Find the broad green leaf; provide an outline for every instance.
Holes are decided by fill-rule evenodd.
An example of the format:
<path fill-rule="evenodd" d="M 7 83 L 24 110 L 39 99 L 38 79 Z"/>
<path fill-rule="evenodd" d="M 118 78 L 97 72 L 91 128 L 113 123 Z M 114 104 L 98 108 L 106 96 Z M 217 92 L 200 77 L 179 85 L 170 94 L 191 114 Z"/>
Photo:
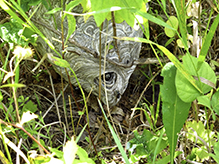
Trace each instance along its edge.
<path fill-rule="evenodd" d="M 94 14 L 94 18 L 98 27 L 100 26 L 103 21 L 107 18 L 107 19 L 111 19 L 111 16 L 110 11 L 113 11 L 115 7 L 120 8 L 120 10 L 117 10 L 116 10 L 114 14 L 115 16 L 115 21 L 116 23 L 120 23 L 125 20 L 131 27 L 134 27 L 135 23 L 135 17 L 131 11 L 130 13 L 130 9 L 134 8 L 137 10 L 142 11 L 146 11 L 146 6 L 144 1 L 142 0 L 116 0 L 112 1 L 104 0 L 91 0 L 91 8 L 93 12 L 97 13 L 100 11 L 104 9 L 108 9 L 104 12 L 99 13 L 101 14 Z M 89 6 L 86 2 L 82 1 L 82 6 L 88 7 Z M 123 8 L 125 10 L 121 10 Z M 143 23 L 142 21 L 141 23 Z"/>
<path fill-rule="evenodd" d="M 86 0 L 82 0 L 81 3 L 80 3 L 83 8 L 83 12 L 90 12 L 91 10 L 91 5 L 90 1 Z"/>
<path fill-rule="evenodd" d="M 178 19 L 174 16 L 170 16 L 167 22 L 166 23 L 171 26 L 171 27 L 175 29 L 176 30 L 172 30 L 166 27 L 165 28 L 164 30 L 166 35 L 171 38 L 172 37 L 174 37 L 178 28 Z"/>
<path fill-rule="evenodd" d="M 121 6 L 124 6 L 130 8 L 134 8 L 138 11 L 146 12 L 146 5 L 144 1 L 142 0 L 116 0 L 121 3 L 122 3 Z M 136 17 L 140 18 L 141 16 L 136 13 L 135 15 L 128 10 L 122 10 L 115 12 L 118 13 L 118 16 L 124 18 L 125 21 L 132 27 L 136 26 L 135 25 L 135 17 Z M 140 23 L 144 24 L 144 20 L 138 19 Z M 119 21 L 116 22 L 120 23 Z"/>
<path fill-rule="evenodd" d="M 199 92 L 184 76 L 179 70 L 177 70 L 176 79 L 176 83 L 177 93 L 181 99 L 185 102 L 191 102 L 197 98 L 197 97 L 202 95 L 208 92 L 212 89 L 212 87 L 204 83 L 200 80 L 199 81 L 198 78 L 200 78 L 205 79 L 214 84 L 216 83 L 216 77 L 214 72 L 208 64 L 209 63 L 203 62 L 198 71 L 198 59 L 190 55 L 186 54 L 183 58 L 182 57 L 184 69 L 186 69 L 189 73 L 191 75 L 197 78 L 195 81 L 195 83 L 198 87 L 200 90 Z"/>
<path fill-rule="evenodd" d="M 217 93 L 214 93 L 213 97 L 212 95 L 211 105 L 214 111 L 219 115 L 219 91 L 215 92 Z"/>
<path fill-rule="evenodd" d="M 103 0 L 91 0 L 91 3 L 92 11 L 97 11 L 107 8 L 111 8 L 113 4 L 113 1 Z M 107 12 L 102 13 L 98 14 L 95 14 L 94 17 L 95 20 L 98 27 L 99 27 L 106 18 L 106 16 L 111 12 L 109 11 Z"/>
<path fill-rule="evenodd" d="M 182 101 L 179 97 L 176 92 L 175 81 L 176 71 L 176 67 L 172 64 L 174 63 L 167 63 L 162 70 L 161 74 L 164 78 L 163 83 L 164 84 L 160 86 L 161 94 L 161 98 L 163 102 L 162 107 L 163 121 L 166 132 L 170 146 L 170 156 L 171 162 L 173 162 L 174 156 L 177 140 L 177 133 L 179 133 L 184 124 L 186 119 L 188 116 L 189 109 L 191 105 L 191 103 L 186 103 Z"/>

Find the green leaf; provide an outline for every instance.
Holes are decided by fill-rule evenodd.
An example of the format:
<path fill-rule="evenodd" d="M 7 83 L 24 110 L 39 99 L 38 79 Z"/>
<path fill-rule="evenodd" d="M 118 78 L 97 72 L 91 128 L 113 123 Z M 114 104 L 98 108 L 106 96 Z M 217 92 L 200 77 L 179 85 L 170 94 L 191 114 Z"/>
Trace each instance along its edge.
<path fill-rule="evenodd" d="M 205 142 L 209 142 L 209 140 L 211 140 L 211 144 L 214 144 L 215 141 L 214 136 L 215 138 L 215 133 L 209 129 L 207 131 L 205 128 L 204 124 L 200 121 L 198 122 L 194 121 L 190 122 L 192 121 L 188 122 L 187 121 L 186 126 L 188 130 L 188 133 L 186 134 L 188 139 L 190 139 L 192 142 L 204 145 L 202 141 L 199 139 L 197 139 L 197 135 L 202 138 Z M 209 132 L 209 136 L 208 138 L 208 134 Z"/>
<path fill-rule="evenodd" d="M 13 83 L 15 84 L 7 84 L 0 86 L 0 88 L 11 87 L 17 87 L 15 88 L 22 87 L 26 87 L 26 85 L 17 83 Z"/>
<path fill-rule="evenodd" d="M 1 90 L 0 93 L 0 103 L 3 99 L 3 96 Z"/>
<path fill-rule="evenodd" d="M 34 35 L 34 32 L 28 28 L 24 28 L 17 20 L 13 19 L 11 19 L 10 22 L 6 22 L 6 23 L 0 25 L 0 37 L 11 45 L 10 48 L 12 49 L 14 45 L 14 44 L 23 46 L 27 46 L 30 43 L 36 44 L 35 43 L 37 39 L 37 37 L 38 36 Z"/>
<path fill-rule="evenodd" d="M 125 20 L 131 27 L 134 27 L 135 23 L 135 17 L 131 11 L 130 13 L 130 9 L 134 9 L 133 8 L 139 11 L 146 11 L 146 6 L 144 1 L 142 0 L 117 0 L 113 1 L 103 0 L 91 0 L 91 9 L 96 13 L 97 13 L 101 10 L 105 12 L 100 12 L 100 14 L 94 14 L 94 18 L 98 27 L 100 26 L 103 21 L 107 18 L 107 19 L 111 19 L 111 15 L 110 12 L 116 9 L 114 8 L 116 7 L 121 9 L 119 11 L 117 8 L 114 14 L 115 16 L 115 21 L 116 23 L 120 23 Z M 82 5 L 86 7 L 86 4 L 83 0 Z M 89 6 L 88 4 L 87 6 Z M 142 21 L 141 23 L 143 23 Z M 124 10 L 121 10 L 122 9 Z"/>
<path fill-rule="evenodd" d="M 68 25 L 68 33 L 66 38 L 65 43 L 66 44 L 68 40 L 75 30 L 76 26 L 76 21 L 74 16 L 72 15 L 67 15 Z"/>
<path fill-rule="evenodd" d="M 150 20 L 150 21 L 162 26 L 170 29 L 175 31 L 175 29 L 162 20 L 157 18 L 154 16 L 150 14 L 139 10 L 134 9 L 130 10 L 134 13 L 135 13 L 149 20 Z"/>
<path fill-rule="evenodd" d="M 34 104 L 31 100 L 29 101 L 28 102 L 24 104 L 22 111 L 31 111 L 33 113 L 37 111 L 38 109 L 36 104 Z"/>
<path fill-rule="evenodd" d="M 211 108 L 211 103 L 209 97 L 206 95 L 201 96 L 197 97 L 198 103 L 199 104 L 203 105 L 209 108 L 210 110 Z"/>
<path fill-rule="evenodd" d="M 73 15 L 69 15 L 68 13 L 67 17 L 68 23 L 68 33 L 66 38 L 65 43 L 66 44 L 68 40 L 75 30 L 76 26 L 76 21 L 74 16 Z M 71 12 L 72 9 L 82 1 L 83 0 L 75 0 L 77 1 L 72 1 L 66 5 L 66 10 L 67 12 Z M 64 19 L 66 15 L 66 14 L 65 12 L 64 15 Z"/>
<path fill-rule="evenodd" d="M 212 157 L 213 157 L 216 162 L 219 163 L 219 142 L 216 142 L 214 145 L 214 152 L 216 155 L 212 154 L 208 154 Z"/>
<path fill-rule="evenodd" d="M 119 1 L 116 1 L 121 3 L 122 2 L 121 6 L 122 6 L 133 9 L 133 8 L 137 10 L 138 11 L 146 12 L 146 5 L 144 1 L 142 0 L 123 0 Z M 136 17 L 141 16 L 137 14 L 137 13 L 133 15 L 133 13 L 128 10 L 119 10 L 121 11 L 116 11 L 116 15 L 117 13 L 119 17 L 124 18 L 125 21 L 132 27 L 136 26 L 135 25 L 135 21 Z M 138 19 L 138 21 L 143 24 L 144 24 L 144 20 Z M 116 22 L 120 23 L 119 21 Z"/>
<path fill-rule="evenodd" d="M 214 111 L 219 115 L 219 91 L 215 92 L 213 96 L 212 95 L 211 105 Z"/>
<path fill-rule="evenodd" d="M 91 0 L 91 3 L 92 11 L 97 11 L 107 8 L 111 8 L 112 4 L 113 1 L 103 0 Z M 111 12 L 109 11 L 107 12 L 106 12 L 99 14 L 95 14 L 94 17 L 95 20 L 98 27 L 99 27 L 106 18 L 106 16 Z"/>
<path fill-rule="evenodd" d="M 138 161 L 142 158 L 150 158 L 149 161 L 154 157 L 154 162 L 158 153 L 159 154 L 163 149 L 167 147 L 167 143 L 166 140 L 163 139 L 164 129 L 160 130 L 158 135 L 155 135 L 153 134 L 149 131 L 145 129 L 141 135 L 135 130 L 133 131 L 134 135 L 134 138 L 127 143 L 127 151 L 128 149 L 132 157 L 130 157 L 133 163 L 134 162 Z M 161 135 L 159 134 L 162 133 Z"/>
<path fill-rule="evenodd" d="M 197 161 L 202 162 L 209 159 L 209 154 L 207 150 L 206 151 L 206 147 L 202 146 L 198 148 L 197 147 L 193 148 L 191 154 L 195 154 L 196 156 L 196 161 L 199 162 Z"/>
<path fill-rule="evenodd" d="M 53 14 L 63 9 L 61 8 L 55 8 L 45 13 L 46 14 Z"/>
<path fill-rule="evenodd" d="M 37 5 L 43 0 L 20 0 L 20 5 L 24 12 L 28 11 L 32 5 L 33 6 Z"/>
<path fill-rule="evenodd" d="M 87 152 L 82 148 L 78 146 L 78 149 L 77 154 L 79 158 L 79 160 L 75 159 L 73 163 L 74 164 L 86 163 L 89 164 L 95 164 L 95 162 L 90 158 L 88 156 Z"/>
<path fill-rule="evenodd" d="M 63 152 L 55 148 L 53 148 L 49 147 L 50 151 L 56 156 L 58 157 L 56 158 L 62 158 L 64 154 Z"/>
<path fill-rule="evenodd" d="M 61 67 L 68 68 L 70 67 L 70 65 L 66 60 L 56 57 L 51 54 L 49 54 L 47 55 L 49 59 L 52 63 Z"/>
<path fill-rule="evenodd" d="M 186 119 L 188 116 L 189 109 L 191 105 L 191 103 L 186 103 L 182 101 L 179 97 L 176 92 L 175 81 L 176 71 L 176 67 L 172 64 L 174 63 L 167 63 L 162 70 L 161 74 L 164 78 L 163 83 L 164 84 L 160 86 L 161 94 L 161 98 L 163 102 L 162 107 L 163 121 L 166 132 L 170 146 L 170 156 L 171 162 L 173 161 L 174 157 L 175 149 L 177 141 L 177 133 L 179 133 L 184 124 Z"/>
<path fill-rule="evenodd" d="M 215 155 L 210 153 L 209 156 L 210 156 L 217 162 L 215 163 L 219 163 L 219 155 Z"/>
<path fill-rule="evenodd" d="M 182 38 L 182 42 L 185 48 L 188 49 L 187 39 L 187 35 L 186 18 L 185 19 L 186 13 L 186 9 L 185 0 L 171 0 L 174 5 L 175 10 L 177 14 L 177 16 L 179 23 L 180 30 Z"/>
<path fill-rule="evenodd" d="M 185 102 L 191 102 L 197 98 L 197 97 L 202 95 L 208 92 L 212 89 L 212 87 L 198 80 L 199 79 L 195 80 L 195 84 L 197 85 L 200 90 L 199 92 L 184 76 L 181 72 L 177 70 L 176 79 L 176 83 L 177 93 L 181 99 Z M 187 54 L 182 58 L 183 62 L 184 69 L 186 69 L 189 73 L 191 75 L 194 77 L 197 77 L 206 79 L 214 84 L 216 83 L 216 77 L 214 72 L 208 64 L 209 63 L 203 62 L 200 68 L 198 71 L 198 59 L 190 55 Z"/>
<path fill-rule="evenodd" d="M 178 19 L 174 16 L 170 16 L 167 22 L 165 22 L 176 30 L 172 30 L 166 27 L 165 28 L 164 30 L 166 35 L 171 38 L 172 37 L 174 37 L 178 28 Z"/>
<path fill-rule="evenodd" d="M 166 156 L 161 158 L 163 159 L 161 159 L 157 160 L 156 163 L 157 164 L 168 164 L 166 163 L 170 162 L 170 155 Z M 181 154 L 183 153 L 180 151 L 176 151 L 175 154 L 174 159 Z"/>

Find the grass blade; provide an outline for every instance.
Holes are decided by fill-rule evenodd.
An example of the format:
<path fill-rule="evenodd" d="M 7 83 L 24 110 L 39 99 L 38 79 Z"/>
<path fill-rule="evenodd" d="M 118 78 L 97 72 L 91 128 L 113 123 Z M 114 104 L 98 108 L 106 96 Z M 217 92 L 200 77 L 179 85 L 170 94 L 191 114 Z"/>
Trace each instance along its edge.
<path fill-rule="evenodd" d="M 118 148 L 120 151 L 126 163 L 126 164 L 130 164 L 130 163 L 126 154 L 123 148 L 123 147 L 120 142 L 119 139 L 116 134 L 112 126 L 107 118 L 106 114 L 105 113 L 101 103 L 99 99 L 98 98 L 98 102 L 101 109 L 107 122 L 108 126 L 115 141 L 118 147 Z"/>
<path fill-rule="evenodd" d="M 199 62 L 203 62 L 204 61 L 208 51 L 211 44 L 212 39 L 218 26 L 219 22 L 219 14 L 218 14 L 213 23 L 211 26 L 211 27 L 206 37 L 206 39 L 205 39 L 203 44 L 202 47 L 198 60 Z"/>

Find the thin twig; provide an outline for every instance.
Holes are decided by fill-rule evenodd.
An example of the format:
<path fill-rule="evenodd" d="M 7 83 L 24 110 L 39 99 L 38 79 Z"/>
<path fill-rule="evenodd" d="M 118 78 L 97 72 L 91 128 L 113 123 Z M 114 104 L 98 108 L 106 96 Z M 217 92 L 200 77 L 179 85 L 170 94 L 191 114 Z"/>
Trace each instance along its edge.
<path fill-rule="evenodd" d="M 112 22 L 113 26 L 113 34 L 116 38 L 117 37 L 116 28 L 115 18 L 114 11 L 111 11 Z M 119 62 L 121 62 L 121 60 L 119 52 L 117 43 L 117 39 L 113 38 L 115 44 L 115 48 L 119 59 Z"/>
<path fill-rule="evenodd" d="M 51 73 L 48 71 L 50 81 L 53 95 L 55 103 L 56 111 L 57 109 L 58 118 L 60 123 L 60 127 L 62 127 L 61 122 L 61 116 L 59 110 L 57 99 L 54 87 Z"/>
<path fill-rule="evenodd" d="M 117 135 L 117 136 L 121 142 L 121 140 L 119 136 L 113 120 L 112 115 L 111 115 L 109 106 L 108 97 L 106 86 L 106 83 L 105 74 L 103 74 L 104 89 L 105 93 L 106 103 L 108 113 L 114 129 Z M 106 63 L 107 59 L 106 61 L 107 52 L 106 48 L 108 48 L 106 45 L 108 43 L 105 43 L 105 49 L 104 59 L 104 63 L 103 68 L 104 68 L 103 72 L 106 72 L 105 68 L 106 70 Z M 106 40 L 108 36 L 106 34 L 105 38 L 106 36 Z"/>
<path fill-rule="evenodd" d="M 16 128 L 20 129 L 24 132 L 33 140 L 48 154 L 49 154 L 51 153 L 42 146 L 44 145 L 40 145 L 42 144 L 38 141 L 28 132 L 21 126 L 19 126 L 15 124 L 11 123 L 7 123 L 5 122 L 1 119 L 0 118 L 0 123 L 5 125 L 7 125 L 5 126 L 10 125 Z"/>
<path fill-rule="evenodd" d="M 101 99 L 101 85 L 102 87 L 101 82 L 101 56 L 102 58 L 101 52 L 102 48 L 101 47 L 101 41 L 102 43 L 101 38 L 101 32 L 103 28 L 103 23 L 102 23 L 100 28 L 99 37 L 99 51 L 100 55 L 99 56 L 99 99 Z"/>

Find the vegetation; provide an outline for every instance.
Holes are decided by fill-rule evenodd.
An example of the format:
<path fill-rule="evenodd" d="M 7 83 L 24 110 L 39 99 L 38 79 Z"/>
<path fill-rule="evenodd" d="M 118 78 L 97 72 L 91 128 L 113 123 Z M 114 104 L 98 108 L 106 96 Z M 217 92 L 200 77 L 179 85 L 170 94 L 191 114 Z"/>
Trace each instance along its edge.
<path fill-rule="evenodd" d="M 49 8 L 49 1 L 35 0 L 28 1 L 24 0 L 0 0 L 0 67 L 0 159 L 3 164 L 14 163 L 88 163 L 160 163 L 219 163 L 218 124 L 219 107 L 218 74 L 218 40 L 219 6 L 218 0 L 201 1 L 195 0 L 163 0 L 159 1 L 135 0 L 121 0 L 117 1 L 99 0 L 76 0 L 72 1 L 61 8 Z M 136 80 L 131 81 L 128 90 L 129 95 L 116 107 L 112 109 L 104 108 L 99 100 L 97 107 L 88 107 L 86 94 L 81 87 L 73 94 L 66 93 L 63 80 L 56 77 L 58 76 L 40 54 L 35 49 L 37 37 L 42 37 L 51 48 L 56 51 L 54 47 L 37 28 L 31 20 L 27 13 L 34 6 L 44 5 L 50 10 L 48 14 L 62 11 L 62 19 L 68 19 L 69 27 L 67 38 L 63 38 L 64 45 L 75 29 L 75 21 L 71 9 L 80 4 L 86 12 L 85 16 L 93 15 L 98 26 L 106 19 L 110 19 L 113 12 L 115 21 L 119 23 L 124 20 L 133 28 L 136 18 L 144 27 L 145 38 L 114 37 L 118 39 L 135 41 L 144 43 L 141 58 L 151 58 L 155 55 L 157 63 L 148 65 L 143 63 L 137 67 Z M 55 64 L 65 67 L 70 66 L 63 58 L 56 58 Z M 70 96 L 65 97 L 69 94 L 76 100 L 82 99 L 73 110 Z M 141 89 L 137 92 L 129 91 L 134 86 Z M 146 2 L 150 8 L 146 13 Z M 103 115 L 98 114 L 100 108 Z M 59 109 L 61 103 L 63 110 Z M 57 100 L 62 96 L 62 101 Z"/>

